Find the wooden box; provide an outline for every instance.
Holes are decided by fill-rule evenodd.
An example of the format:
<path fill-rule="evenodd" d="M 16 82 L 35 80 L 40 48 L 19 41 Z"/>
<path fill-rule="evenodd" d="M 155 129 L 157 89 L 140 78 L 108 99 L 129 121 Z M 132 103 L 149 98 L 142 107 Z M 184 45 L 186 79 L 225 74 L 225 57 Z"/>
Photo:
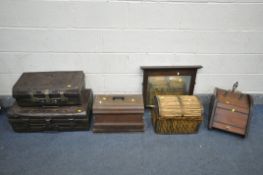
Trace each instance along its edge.
<path fill-rule="evenodd" d="M 77 105 L 81 104 L 81 99 L 82 93 L 85 88 L 85 77 L 82 71 L 67 71 L 63 72 L 37 72 L 23 73 L 19 79 L 15 84 L 13 88 L 13 96 L 16 100 L 18 105 L 26 107 L 35 106 L 54 106 L 73 105 Z"/>
<path fill-rule="evenodd" d="M 232 91 L 228 91 L 223 89 L 216 88 L 211 102 L 211 113 L 209 125 L 209 129 L 210 129 L 214 128 L 233 133 L 238 134 L 245 137 L 247 135 L 249 126 L 250 119 L 252 115 L 253 101 L 250 95 L 246 94 L 238 93 L 233 90 Z"/>
<path fill-rule="evenodd" d="M 159 134 L 186 134 L 197 133 L 199 126 L 203 119 L 203 107 L 198 97 L 197 96 L 183 95 L 158 95 L 154 97 L 155 101 L 155 107 L 152 111 L 152 121 L 155 132 Z"/>
<path fill-rule="evenodd" d="M 141 95 L 96 95 L 95 98 L 93 108 L 93 132 L 140 132 L 144 131 L 144 109 L 143 100 Z"/>
<path fill-rule="evenodd" d="M 85 130 L 89 130 L 90 116 L 92 107 L 93 97 L 92 91 L 89 89 L 84 91 L 82 97 L 82 105 L 69 106 L 49 107 L 20 107 L 16 103 L 12 106 L 8 112 L 8 116 L 9 122 L 14 130 L 18 132 L 26 132 L 49 131 L 62 131 Z"/>

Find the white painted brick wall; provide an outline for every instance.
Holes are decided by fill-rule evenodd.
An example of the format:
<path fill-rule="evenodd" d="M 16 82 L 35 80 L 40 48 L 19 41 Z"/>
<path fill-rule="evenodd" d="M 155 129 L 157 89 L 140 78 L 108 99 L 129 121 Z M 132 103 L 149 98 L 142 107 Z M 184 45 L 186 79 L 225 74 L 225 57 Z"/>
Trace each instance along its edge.
<path fill-rule="evenodd" d="M 263 0 L 138 0 L 134 1 L 110 0 L 80 0 L 50 1 L 38 0 L 32 1 L 22 0 L 18 1 L 2 0 L 0 6 L 0 95 L 11 95 L 11 88 L 22 72 L 34 71 L 83 70 L 86 75 L 86 86 L 92 88 L 97 93 L 141 93 L 142 87 L 142 72 L 139 66 L 160 65 L 202 65 L 203 69 L 198 71 L 195 93 L 212 93 L 215 86 L 229 89 L 236 80 L 240 82 L 240 90 L 251 93 L 263 93 Z"/>

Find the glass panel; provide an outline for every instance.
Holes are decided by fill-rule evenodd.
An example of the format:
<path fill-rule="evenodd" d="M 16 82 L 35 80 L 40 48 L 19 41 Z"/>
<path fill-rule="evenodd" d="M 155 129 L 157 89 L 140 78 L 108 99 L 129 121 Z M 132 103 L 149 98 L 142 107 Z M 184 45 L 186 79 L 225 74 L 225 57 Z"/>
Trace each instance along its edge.
<path fill-rule="evenodd" d="M 150 76 L 148 77 L 147 94 L 147 106 L 151 106 L 154 105 L 154 96 L 157 95 L 163 95 L 167 94 L 172 95 L 179 95 L 188 94 L 190 89 L 191 76 Z"/>

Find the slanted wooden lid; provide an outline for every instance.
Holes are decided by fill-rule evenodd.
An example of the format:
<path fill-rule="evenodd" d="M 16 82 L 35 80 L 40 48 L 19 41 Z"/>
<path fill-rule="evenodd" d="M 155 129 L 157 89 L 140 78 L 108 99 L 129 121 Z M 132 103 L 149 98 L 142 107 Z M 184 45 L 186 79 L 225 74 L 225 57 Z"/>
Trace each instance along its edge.
<path fill-rule="evenodd" d="M 156 97 L 159 113 L 159 117 L 162 118 L 176 118 L 187 117 L 196 119 L 200 120 L 203 114 L 203 107 L 198 97 L 197 96 L 185 95 L 157 95 Z"/>
<path fill-rule="evenodd" d="M 248 110 L 250 105 L 249 104 L 249 98 L 247 94 L 244 94 L 240 92 L 235 92 L 229 91 L 222 89 L 216 88 L 215 91 L 216 97 L 219 102 L 230 106 L 236 106 L 242 108 L 244 108 Z"/>
<path fill-rule="evenodd" d="M 94 100 L 93 107 L 93 113 L 96 114 L 110 114 L 115 113 L 113 114 L 124 113 L 144 113 L 144 108 L 143 99 L 142 95 L 122 95 L 118 94 L 120 95 L 96 95 Z"/>

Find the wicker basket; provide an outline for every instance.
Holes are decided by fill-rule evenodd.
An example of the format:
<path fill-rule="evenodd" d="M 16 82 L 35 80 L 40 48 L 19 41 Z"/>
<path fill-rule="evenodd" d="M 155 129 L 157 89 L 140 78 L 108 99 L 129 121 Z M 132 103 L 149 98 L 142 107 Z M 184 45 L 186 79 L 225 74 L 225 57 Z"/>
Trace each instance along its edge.
<path fill-rule="evenodd" d="M 152 111 L 152 120 L 154 128 L 156 133 L 163 134 L 188 134 L 195 133 L 199 130 L 199 126 L 203 119 L 203 107 L 198 97 L 194 96 L 186 95 L 157 95 L 155 98 L 155 107 Z"/>

